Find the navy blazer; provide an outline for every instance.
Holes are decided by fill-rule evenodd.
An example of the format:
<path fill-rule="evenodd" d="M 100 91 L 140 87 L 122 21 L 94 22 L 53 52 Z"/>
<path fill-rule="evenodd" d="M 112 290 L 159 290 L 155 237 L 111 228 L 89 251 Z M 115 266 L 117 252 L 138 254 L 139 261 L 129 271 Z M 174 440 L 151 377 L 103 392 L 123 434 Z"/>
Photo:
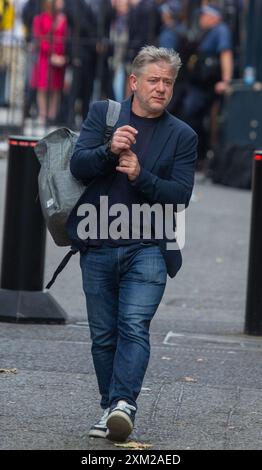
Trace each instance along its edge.
<path fill-rule="evenodd" d="M 197 135 L 187 124 L 165 111 L 158 123 L 146 153 L 147 155 L 139 175 L 135 181 L 129 183 L 139 192 L 141 202 L 167 204 L 183 204 L 187 207 L 191 197 L 194 181 L 195 166 L 197 155 Z M 71 213 L 67 223 L 68 233 L 74 245 L 81 249 L 86 249 L 88 241 L 84 243 L 78 238 L 76 229 L 80 219 L 76 214 L 79 205 L 87 202 L 98 206 L 100 196 L 107 194 L 116 174 L 115 168 L 117 161 L 116 156 L 108 151 L 104 138 L 106 123 L 107 101 L 100 101 L 93 104 L 84 123 L 72 157 L 70 166 L 73 176 L 88 185 L 86 190 Z M 166 250 L 166 239 L 158 241 L 167 266 L 167 273 L 173 278 L 182 265 L 182 258 L 180 250 Z M 130 117 L 132 97 L 122 102 L 120 117 L 114 129 L 130 123 Z"/>

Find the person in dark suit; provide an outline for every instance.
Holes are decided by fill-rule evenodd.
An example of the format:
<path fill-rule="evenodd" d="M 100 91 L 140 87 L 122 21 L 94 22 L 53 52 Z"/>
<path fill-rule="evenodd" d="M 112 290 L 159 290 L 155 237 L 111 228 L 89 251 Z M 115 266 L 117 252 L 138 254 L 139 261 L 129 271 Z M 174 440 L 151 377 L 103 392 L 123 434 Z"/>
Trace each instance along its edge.
<path fill-rule="evenodd" d="M 102 418 L 92 426 L 89 435 L 93 437 L 106 437 L 112 440 L 124 441 L 133 430 L 135 414 L 137 410 L 137 400 L 148 364 L 150 352 L 149 335 L 150 323 L 158 307 L 165 289 L 167 273 L 173 278 L 182 265 L 181 251 L 177 248 L 167 246 L 171 239 L 165 230 L 159 236 L 159 228 L 164 219 L 159 218 L 165 209 L 172 207 L 172 220 L 177 205 L 188 206 L 193 188 L 196 157 L 197 135 L 189 126 L 167 112 L 166 108 L 172 97 L 174 83 L 181 64 L 179 54 L 169 49 L 147 46 L 142 48 L 134 60 L 130 77 L 131 97 L 122 103 L 120 115 L 109 142 L 104 143 L 104 137 L 107 102 L 97 102 L 93 104 L 84 123 L 71 160 L 71 171 L 74 177 L 88 185 L 86 190 L 69 218 L 68 232 L 73 244 L 81 249 L 80 260 L 92 342 L 92 354 L 101 397 L 101 406 L 104 411 Z M 156 209 L 148 225 L 153 230 L 145 235 L 145 220 L 133 219 L 134 210 L 142 206 L 151 214 Z M 105 231 L 105 220 L 109 225 Z M 88 234 L 87 239 L 82 234 Z"/>
<path fill-rule="evenodd" d="M 198 153 L 199 157 L 199 169 L 205 168 L 208 150 L 217 144 L 218 136 L 217 122 L 219 109 L 221 106 L 223 94 L 227 91 L 233 75 L 233 56 L 231 31 L 227 24 L 223 21 L 222 9 L 215 4 L 210 3 L 200 8 L 199 15 L 200 36 L 196 54 L 191 55 L 188 61 L 188 73 L 189 83 L 184 96 L 180 117 L 191 126 L 197 132 L 199 139 Z M 206 119 L 209 123 L 209 132 L 207 132 Z"/>

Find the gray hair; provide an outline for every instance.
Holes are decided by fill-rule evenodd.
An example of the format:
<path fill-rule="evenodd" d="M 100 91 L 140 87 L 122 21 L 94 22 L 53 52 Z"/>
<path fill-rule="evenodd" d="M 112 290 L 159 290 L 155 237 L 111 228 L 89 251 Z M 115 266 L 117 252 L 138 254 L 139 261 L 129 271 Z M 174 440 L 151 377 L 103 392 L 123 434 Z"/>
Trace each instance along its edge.
<path fill-rule="evenodd" d="M 182 63 L 180 57 L 178 53 L 172 49 L 161 47 L 158 48 L 154 46 L 146 46 L 141 48 L 139 52 L 133 61 L 131 70 L 133 74 L 138 75 L 140 74 L 143 67 L 149 64 L 154 63 L 162 62 L 163 61 L 170 65 L 173 70 L 175 80 L 181 67 Z"/>

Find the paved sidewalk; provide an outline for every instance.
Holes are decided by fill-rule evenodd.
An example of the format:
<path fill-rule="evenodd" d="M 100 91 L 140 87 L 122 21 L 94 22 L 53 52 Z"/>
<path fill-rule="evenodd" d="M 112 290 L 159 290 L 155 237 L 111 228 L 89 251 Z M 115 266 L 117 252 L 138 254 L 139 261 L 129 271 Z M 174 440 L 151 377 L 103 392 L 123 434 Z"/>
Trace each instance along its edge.
<path fill-rule="evenodd" d="M 150 363 L 138 403 L 139 409 L 132 439 L 152 445 L 152 449 L 262 449 L 262 439 L 262 338 L 243 335 L 244 323 L 251 192 L 215 186 L 208 181 L 201 182 L 198 177 L 193 201 L 187 212 L 187 235 L 183 268 L 175 280 L 169 280 L 163 301 L 153 321 L 151 337 L 152 347 Z M 90 342 L 77 257 L 74 257 L 55 283 L 50 292 L 68 313 L 68 322 L 66 326 L 48 325 L 20 325 L 0 323 L 0 368 L 17 368 L 17 373 L 0 373 L 1 418 L 0 423 L 0 449 L 116 449 L 110 441 L 88 439 L 88 429 L 100 413 L 96 381 L 90 351 Z M 46 281 L 50 277 L 66 250 L 57 248 L 48 238 L 46 265 Z M 2 227 L 4 184 L 6 162 L 3 158 L 0 162 L 0 221 Z"/>

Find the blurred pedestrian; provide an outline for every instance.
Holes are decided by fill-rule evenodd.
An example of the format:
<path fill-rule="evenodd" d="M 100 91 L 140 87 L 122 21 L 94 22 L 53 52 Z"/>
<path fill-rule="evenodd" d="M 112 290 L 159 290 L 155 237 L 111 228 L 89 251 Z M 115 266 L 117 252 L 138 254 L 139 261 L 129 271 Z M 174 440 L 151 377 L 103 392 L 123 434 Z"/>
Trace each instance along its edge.
<path fill-rule="evenodd" d="M 0 106 L 8 107 L 10 103 L 10 84 L 12 76 L 12 69 L 14 64 L 13 55 L 13 44 L 12 39 L 13 31 L 15 20 L 15 9 L 14 0 L 0 0 Z"/>
<path fill-rule="evenodd" d="M 153 220 L 149 236 L 144 234 L 144 223 L 133 224 L 131 213 L 137 206 L 145 204 L 150 213 L 155 202 L 165 211 L 165 205 L 171 205 L 174 210 L 177 204 L 188 205 L 193 187 L 197 140 L 196 134 L 190 127 L 167 112 L 166 108 L 172 96 L 174 83 L 181 65 L 180 56 L 172 50 L 150 46 L 142 49 L 133 61 L 130 79 L 131 96 L 122 103 L 120 117 L 109 142 L 104 144 L 105 117 L 108 105 L 106 101 L 95 102 L 91 108 L 83 126 L 71 160 L 71 170 L 74 177 L 90 185 L 80 203 L 80 210 L 95 203 L 94 209 L 101 210 L 98 202 L 101 195 L 108 197 L 108 212 L 103 217 L 103 221 L 108 218 L 113 224 L 119 222 L 112 214 L 117 208 L 125 207 L 123 225 L 130 228 L 125 235 L 113 236 L 111 230 L 106 234 L 98 222 L 97 234 L 83 241 L 79 235 L 78 206 L 71 215 L 68 226 L 69 234 L 73 244 L 81 247 L 80 261 L 92 342 L 92 355 L 100 392 L 103 416 L 90 430 L 90 437 L 106 437 L 112 440 L 124 441 L 133 430 L 138 397 L 148 365 L 150 353 L 149 332 L 150 324 L 164 293 L 167 275 L 174 277 L 181 266 L 182 260 L 179 248 L 167 249 L 167 235 L 157 236 L 158 221 Z M 135 238 L 131 234 L 136 227 Z"/>
<path fill-rule="evenodd" d="M 37 102 L 39 115 L 41 123 L 45 124 L 47 119 L 52 124 L 55 120 L 58 112 L 61 93 L 63 89 L 65 70 L 67 64 L 66 49 L 66 42 L 68 31 L 68 26 L 67 19 L 64 13 L 64 0 L 44 0 L 42 6 L 42 12 L 33 19 L 33 35 L 37 52 L 36 61 L 32 71 L 31 87 L 37 89 Z"/>
<path fill-rule="evenodd" d="M 199 135 L 199 157 L 204 160 L 209 144 L 204 123 L 204 119 L 210 116 L 210 111 L 219 98 L 226 90 L 232 78 L 233 72 L 233 57 L 231 33 L 228 27 L 223 21 L 222 11 L 217 5 L 209 4 L 204 6 L 200 9 L 199 22 L 201 30 L 201 35 L 198 47 L 196 53 L 191 56 L 188 62 L 189 74 L 189 80 L 190 82 L 184 102 L 182 114 L 182 118 L 192 126 Z"/>
<path fill-rule="evenodd" d="M 128 42 L 129 39 L 128 34 L 128 27 L 127 23 L 129 4 L 129 0 L 113 0 L 112 5 L 114 6 L 115 14 L 114 20 L 111 26 L 110 37 L 113 43 L 113 55 L 111 60 L 113 72 L 113 86 L 115 98 L 118 101 L 122 101 L 125 96 L 126 70 L 125 65 L 125 59 Z"/>
<path fill-rule="evenodd" d="M 159 38 L 159 46 L 162 47 L 171 48 L 179 52 L 181 48 L 182 42 L 182 38 L 185 33 L 185 28 L 182 22 L 180 22 L 180 15 L 182 11 L 182 5 L 181 1 L 177 0 L 169 0 L 169 2 L 164 3 L 160 8 L 162 24 L 160 33 Z"/>
<path fill-rule="evenodd" d="M 154 0 L 130 0 L 130 6 L 128 14 L 128 21 L 129 41 L 126 58 L 127 63 L 131 64 L 134 58 L 142 47 L 148 44 L 152 44 L 156 45 L 160 30 L 161 22 L 159 9 Z"/>
<path fill-rule="evenodd" d="M 31 82 L 32 72 L 34 65 L 36 61 L 37 53 L 34 46 L 33 29 L 33 23 L 35 16 L 39 15 L 41 11 L 41 0 L 27 0 L 23 8 L 22 13 L 22 18 L 25 34 L 26 48 L 25 52 L 26 56 L 25 65 L 25 73 L 24 96 L 24 117 L 37 116 L 36 89 L 31 88 Z"/>
<path fill-rule="evenodd" d="M 76 105 L 78 101 L 81 103 L 81 117 L 83 121 L 89 109 L 89 106 L 94 94 L 98 100 L 102 94 L 113 98 L 112 77 L 108 67 L 108 58 L 111 53 L 109 37 L 110 27 L 112 19 L 113 9 L 110 0 L 97 0 L 96 2 L 84 0 L 66 0 L 66 10 L 70 20 L 71 32 L 72 36 L 70 40 L 70 63 L 72 67 L 72 83 L 68 99 L 68 104 L 67 125 L 73 128 L 77 128 L 76 117 Z"/>

